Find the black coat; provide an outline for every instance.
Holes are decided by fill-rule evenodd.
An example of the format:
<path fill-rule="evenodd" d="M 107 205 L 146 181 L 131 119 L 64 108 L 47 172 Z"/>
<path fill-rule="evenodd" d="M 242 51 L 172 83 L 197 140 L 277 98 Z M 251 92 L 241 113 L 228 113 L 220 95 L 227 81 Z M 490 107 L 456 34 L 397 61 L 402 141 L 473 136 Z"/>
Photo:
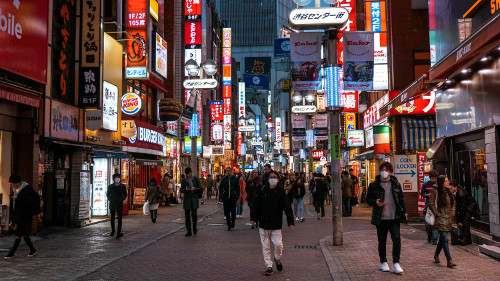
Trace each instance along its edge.
<path fill-rule="evenodd" d="M 193 187 L 196 189 L 193 191 L 189 190 L 186 190 L 186 188 L 191 187 L 188 182 L 186 178 L 182 179 L 180 192 L 184 194 L 183 203 L 183 209 L 187 210 L 194 209 L 198 209 L 199 207 L 199 198 L 198 196 L 202 189 L 201 186 L 199 179 L 195 176 L 192 177 L 192 181 Z"/>
<path fill-rule="evenodd" d="M 287 226 L 294 225 L 294 219 L 292 209 L 290 205 L 285 191 L 280 182 L 277 187 L 272 190 L 267 183 L 262 191 L 260 188 L 251 209 L 251 221 L 259 222 L 259 227 L 268 230 L 273 230 L 282 229 L 283 210 L 287 218 Z"/>
<path fill-rule="evenodd" d="M 21 189 L 16 198 L 14 203 L 14 207 L 11 218 L 12 222 L 18 225 L 25 224 L 32 221 L 32 219 L 35 201 L 34 194 L 36 192 L 32 186 L 28 185 Z"/>
<path fill-rule="evenodd" d="M 300 185 L 295 182 L 292 187 L 289 193 L 290 195 L 291 193 L 292 198 L 298 199 L 299 198 L 303 198 L 305 195 L 305 187 L 303 183 Z"/>
<path fill-rule="evenodd" d="M 127 197 L 127 190 L 125 185 L 121 183 L 117 186 L 114 182 L 108 186 L 107 190 L 106 195 L 109 201 L 109 209 L 112 210 L 119 210 L 123 209 L 123 202 Z"/>
<path fill-rule="evenodd" d="M 219 189 L 220 193 L 220 196 L 221 200 L 230 200 L 235 202 L 239 199 L 240 195 L 240 187 L 238 178 L 232 174 L 231 178 L 226 176 L 222 178 Z"/>
<path fill-rule="evenodd" d="M 311 180 L 310 187 L 310 189 L 313 194 L 314 199 L 318 200 L 322 200 L 327 198 L 328 193 L 329 189 L 329 185 L 327 181 L 323 178 L 318 178 Z M 316 192 L 314 192 L 314 187 L 316 187 Z"/>
<path fill-rule="evenodd" d="M 369 184 L 366 200 L 369 205 L 373 206 L 372 217 L 371 223 L 376 226 L 380 225 L 382 214 L 383 207 L 379 207 L 376 203 L 377 199 L 384 200 L 385 196 L 385 191 L 381 184 L 381 177 L 379 174 L 373 182 Z M 400 184 L 395 176 L 389 176 L 392 184 L 392 193 L 396 206 L 396 210 L 395 219 L 399 219 L 400 223 L 406 223 L 406 218 L 407 210 L 402 189 Z"/>

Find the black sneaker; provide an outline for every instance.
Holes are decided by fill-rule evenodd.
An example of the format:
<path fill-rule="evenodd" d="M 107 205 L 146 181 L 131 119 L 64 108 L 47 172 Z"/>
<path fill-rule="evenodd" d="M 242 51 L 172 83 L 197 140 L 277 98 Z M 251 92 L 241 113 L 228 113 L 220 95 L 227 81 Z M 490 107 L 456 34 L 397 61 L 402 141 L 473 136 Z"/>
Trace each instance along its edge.
<path fill-rule="evenodd" d="M 28 257 L 32 257 L 36 255 L 37 253 L 36 249 L 33 249 L 33 251 L 32 249 L 28 255 Z"/>
<path fill-rule="evenodd" d="M 189 232 L 185 234 L 185 237 L 189 237 L 193 235 L 191 234 L 193 233 Z"/>
<path fill-rule="evenodd" d="M 432 243 L 432 245 L 437 245 L 438 243 L 438 241 L 437 240 L 433 240 Z"/>
<path fill-rule="evenodd" d="M 115 234 L 115 232 L 113 230 L 110 234 L 110 236 L 114 236 Z"/>
<path fill-rule="evenodd" d="M 116 239 L 118 239 L 123 236 L 123 233 L 119 233 L 116 235 Z"/>
<path fill-rule="evenodd" d="M 283 266 L 280 260 L 276 260 L 276 258 L 274 258 L 275 264 L 276 262 L 276 267 L 278 271 L 282 271 L 283 270 Z"/>
<path fill-rule="evenodd" d="M 10 259 L 14 257 L 14 254 L 10 253 L 6 256 L 5 255 L 5 259 Z"/>
<path fill-rule="evenodd" d="M 268 276 L 272 275 L 273 273 L 273 269 L 270 267 L 269 266 L 265 272 L 265 275 Z"/>

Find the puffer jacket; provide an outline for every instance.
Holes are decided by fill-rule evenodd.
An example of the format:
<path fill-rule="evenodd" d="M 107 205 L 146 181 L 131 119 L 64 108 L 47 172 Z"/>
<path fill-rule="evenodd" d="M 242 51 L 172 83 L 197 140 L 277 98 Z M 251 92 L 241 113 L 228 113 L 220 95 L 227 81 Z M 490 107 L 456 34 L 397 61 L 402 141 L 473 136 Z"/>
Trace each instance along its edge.
<path fill-rule="evenodd" d="M 286 193 L 281 182 L 272 190 L 267 183 L 262 190 L 258 191 L 256 199 L 251 208 L 251 221 L 259 222 L 259 227 L 268 230 L 273 230 L 282 229 L 283 217 L 283 212 L 285 212 L 288 226 L 294 225 L 294 219 L 292 209 L 290 204 L 288 201 Z"/>
<path fill-rule="evenodd" d="M 455 215 L 456 203 L 453 195 L 450 190 L 445 189 L 446 205 L 441 207 L 437 207 L 438 198 L 441 194 L 440 195 L 436 186 L 432 191 L 429 200 L 429 208 L 432 212 L 434 214 L 435 218 L 434 228 L 439 231 L 451 231 L 452 229 L 453 219 Z"/>
<path fill-rule="evenodd" d="M 380 225 L 382 215 L 383 207 L 379 207 L 376 203 L 377 199 L 383 200 L 385 197 L 385 191 L 381 184 L 381 176 L 377 174 L 375 181 L 370 184 L 368 188 L 367 196 L 366 200 L 368 204 L 373 207 L 371 223 L 376 226 Z M 406 223 L 406 218 L 407 210 L 402 189 L 401 186 L 396 177 L 391 175 L 390 178 L 392 186 L 392 193 L 396 206 L 396 210 L 395 219 L 399 220 L 401 224 L 402 223 Z"/>

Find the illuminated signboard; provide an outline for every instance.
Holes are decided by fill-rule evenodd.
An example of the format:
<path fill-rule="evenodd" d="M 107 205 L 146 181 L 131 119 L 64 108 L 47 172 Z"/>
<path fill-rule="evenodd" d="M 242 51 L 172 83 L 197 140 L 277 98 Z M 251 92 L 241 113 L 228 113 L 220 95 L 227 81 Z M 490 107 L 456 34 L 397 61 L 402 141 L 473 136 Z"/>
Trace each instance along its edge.
<path fill-rule="evenodd" d="M 201 33 L 202 31 L 201 26 L 201 22 L 186 22 L 185 25 L 185 44 L 188 45 L 201 45 L 202 40 L 201 39 Z"/>
<path fill-rule="evenodd" d="M 347 146 L 350 147 L 361 147 L 365 146 L 365 142 L 364 131 L 362 130 L 350 130 L 348 131 L 347 132 Z"/>
<path fill-rule="evenodd" d="M 342 107 L 342 98 L 343 100 L 340 82 L 340 78 L 342 75 L 342 67 L 324 67 L 325 73 L 325 95 L 328 107 Z"/>
<path fill-rule="evenodd" d="M 147 23 L 146 15 L 147 9 L 147 0 L 128 0 L 127 3 L 127 27 L 130 28 L 142 28 L 146 29 Z"/>
<path fill-rule="evenodd" d="M 126 94 L 122 96 L 121 103 L 121 109 L 124 114 L 131 115 L 135 115 L 139 113 L 141 111 L 142 107 L 142 99 L 137 94 L 133 93 L 126 93 Z"/>
<path fill-rule="evenodd" d="M 102 121 L 103 129 L 114 131 L 118 131 L 118 101 L 119 95 L 117 86 L 106 81 L 103 81 L 103 105 L 102 112 L 103 116 Z"/>
<path fill-rule="evenodd" d="M 127 31 L 131 36 L 127 35 L 127 44 L 126 74 L 126 78 L 132 78 L 136 79 L 141 78 L 147 78 L 147 31 L 144 29 L 131 29 Z"/>
<path fill-rule="evenodd" d="M 155 67 L 155 71 L 162 76 L 166 78 L 167 76 L 167 43 L 157 32 L 156 35 L 156 44 L 155 61 L 154 65 Z"/>

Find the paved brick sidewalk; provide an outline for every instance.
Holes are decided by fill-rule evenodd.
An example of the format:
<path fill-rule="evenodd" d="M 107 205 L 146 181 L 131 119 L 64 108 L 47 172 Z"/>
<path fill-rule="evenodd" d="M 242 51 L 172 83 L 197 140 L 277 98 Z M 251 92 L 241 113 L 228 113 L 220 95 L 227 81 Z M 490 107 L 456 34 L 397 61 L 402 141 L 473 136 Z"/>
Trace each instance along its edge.
<path fill-rule="evenodd" d="M 384 273 L 379 270 L 380 266 L 378 255 L 376 230 L 373 225 L 370 230 L 355 231 L 344 233 L 344 245 L 339 247 L 333 247 L 331 236 L 326 237 L 323 241 L 327 250 L 325 257 L 328 261 L 330 267 L 333 271 L 334 280 L 465 280 L 500 280 L 500 263 L 478 252 L 476 244 L 465 246 L 450 246 L 451 255 L 454 261 L 458 266 L 452 269 L 446 267 L 446 260 L 442 251 L 440 257 L 443 263 L 439 265 L 433 263 L 434 252 L 436 247 L 427 242 L 427 233 L 407 225 L 403 225 L 401 229 L 402 243 L 401 264 L 405 272 L 400 276 L 393 273 Z M 387 249 L 389 264 L 392 267 L 392 242 L 389 235 Z M 354 220 L 350 218 L 345 221 L 345 225 L 349 225 Z M 366 223 L 370 223 L 369 219 L 365 216 Z"/>

